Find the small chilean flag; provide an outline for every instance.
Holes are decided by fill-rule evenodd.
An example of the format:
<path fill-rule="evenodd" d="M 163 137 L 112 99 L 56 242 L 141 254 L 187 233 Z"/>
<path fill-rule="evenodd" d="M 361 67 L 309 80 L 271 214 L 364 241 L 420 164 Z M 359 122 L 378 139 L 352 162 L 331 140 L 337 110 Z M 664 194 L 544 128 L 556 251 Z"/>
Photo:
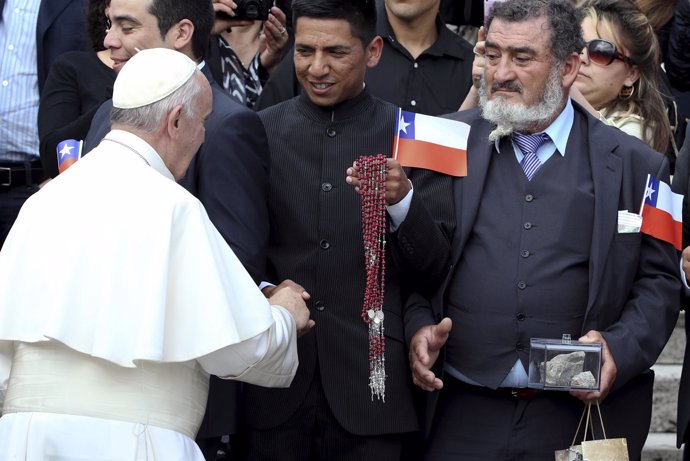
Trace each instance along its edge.
<path fill-rule="evenodd" d="M 59 173 L 64 172 L 67 168 L 73 164 L 81 157 L 83 142 L 72 139 L 68 139 L 61 142 L 57 145 L 57 160 Z"/>
<path fill-rule="evenodd" d="M 393 155 L 403 166 L 427 169 L 450 175 L 459 177 L 467 175 L 467 161 L 466 152 L 470 126 L 465 123 L 449 119 L 418 114 L 399 109 L 393 149 Z"/>
<path fill-rule="evenodd" d="M 683 195 L 672 192 L 670 186 L 663 182 L 649 175 L 648 176 L 645 191 L 640 212 L 642 219 L 641 232 L 645 233 L 661 240 L 671 243 L 679 250 L 681 250 L 682 242 L 682 211 Z"/>

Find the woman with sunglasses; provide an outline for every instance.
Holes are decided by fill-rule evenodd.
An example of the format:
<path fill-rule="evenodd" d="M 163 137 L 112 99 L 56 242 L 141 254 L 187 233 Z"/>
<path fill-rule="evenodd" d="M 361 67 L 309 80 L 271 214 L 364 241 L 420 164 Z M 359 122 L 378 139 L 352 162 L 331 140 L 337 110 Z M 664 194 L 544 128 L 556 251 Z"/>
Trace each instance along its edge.
<path fill-rule="evenodd" d="M 571 94 L 576 101 L 582 104 L 608 124 L 614 125 L 626 132 L 641 139 L 659 152 L 666 152 L 671 136 L 671 131 L 665 106 L 657 85 L 661 70 L 659 48 L 656 36 L 646 16 L 629 0 L 588 0 L 582 6 L 585 17 L 582 24 L 585 45 L 580 55 L 581 63 L 579 73 Z"/>
<path fill-rule="evenodd" d="M 585 15 L 582 25 L 585 44 L 580 55 L 581 65 L 578 77 L 571 90 L 571 97 L 604 122 L 617 127 L 629 134 L 639 138 L 659 152 L 666 152 L 672 135 L 665 106 L 657 85 L 660 70 L 660 52 L 656 36 L 646 16 L 629 0 L 586 0 L 581 6 Z M 459 110 L 469 109 L 478 106 L 478 89 L 484 68 L 484 32 L 480 27 L 478 42 L 474 48 L 475 56 L 473 64 L 473 85 Z"/>

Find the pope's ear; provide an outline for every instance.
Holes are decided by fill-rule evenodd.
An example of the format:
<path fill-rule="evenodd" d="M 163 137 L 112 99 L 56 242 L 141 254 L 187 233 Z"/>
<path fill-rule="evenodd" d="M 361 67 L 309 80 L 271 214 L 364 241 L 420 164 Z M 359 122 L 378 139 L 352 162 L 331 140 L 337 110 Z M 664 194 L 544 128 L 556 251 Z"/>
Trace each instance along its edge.
<path fill-rule="evenodd" d="M 175 139 L 178 136 L 178 132 L 180 128 L 180 125 L 183 114 L 183 105 L 178 105 L 169 111 L 166 120 L 166 130 L 171 138 Z"/>

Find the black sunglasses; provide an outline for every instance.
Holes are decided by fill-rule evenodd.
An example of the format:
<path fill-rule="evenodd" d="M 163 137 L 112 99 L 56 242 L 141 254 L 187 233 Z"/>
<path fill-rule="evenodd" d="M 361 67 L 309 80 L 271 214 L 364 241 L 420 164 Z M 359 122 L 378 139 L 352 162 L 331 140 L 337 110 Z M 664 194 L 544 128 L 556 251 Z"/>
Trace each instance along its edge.
<path fill-rule="evenodd" d="M 617 51 L 615 44 L 603 39 L 595 39 L 585 43 L 583 50 L 586 49 L 590 60 L 595 63 L 603 66 L 607 66 L 612 63 L 616 58 L 632 66 L 634 63 L 630 58 Z"/>

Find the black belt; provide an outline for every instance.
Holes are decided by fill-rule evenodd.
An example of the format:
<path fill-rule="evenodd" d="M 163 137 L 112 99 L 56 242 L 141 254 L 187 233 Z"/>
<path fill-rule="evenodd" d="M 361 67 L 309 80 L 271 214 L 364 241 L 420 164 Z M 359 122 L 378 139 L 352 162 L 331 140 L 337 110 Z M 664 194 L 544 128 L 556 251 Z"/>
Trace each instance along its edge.
<path fill-rule="evenodd" d="M 8 188 L 38 184 L 42 182 L 45 178 L 43 170 L 40 166 L 34 166 L 30 165 L 26 166 L 21 164 L 0 164 L 0 188 Z"/>
<path fill-rule="evenodd" d="M 496 397 L 500 395 L 523 400 L 531 400 L 543 394 L 542 390 L 524 387 L 518 387 L 514 388 L 510 387 L 501 387 L 494 389 L 482 386 L 478 386 L 466 383 L 453 377 L 446 373 L 443 381 L 452 385 L 472 392 L 478 394 Z"/>

